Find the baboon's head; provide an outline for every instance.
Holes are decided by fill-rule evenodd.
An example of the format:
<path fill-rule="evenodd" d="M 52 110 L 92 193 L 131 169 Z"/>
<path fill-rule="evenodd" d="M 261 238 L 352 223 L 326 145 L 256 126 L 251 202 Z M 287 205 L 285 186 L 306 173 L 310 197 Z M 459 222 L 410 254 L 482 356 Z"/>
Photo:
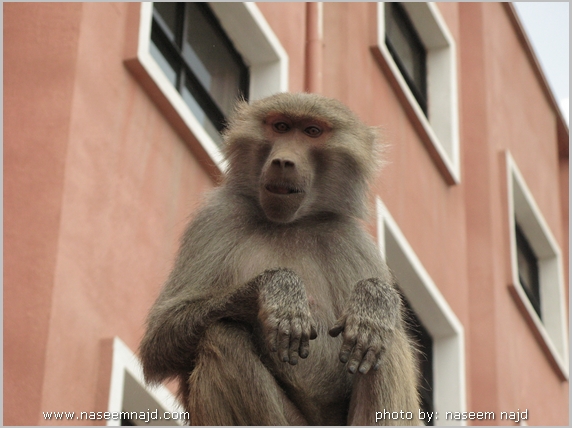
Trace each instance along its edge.
<path fill-rule="evenodd" d="M 229 164 L 226 183 L 236 191 L 256 200 L 270 222 L 289 223 L 308 216 L 332 213 L 354 216 L 363 216 L 366 205 L 367 184 L 376 169 L 378 152 L 376 146 L 376 130 L 362 123 L 350 110 L 339 101 L 313 94 L 297 93 L 282 93 L 248 104 L 244 101 L 238 105 L 225 134 L 225 151 Z"/>

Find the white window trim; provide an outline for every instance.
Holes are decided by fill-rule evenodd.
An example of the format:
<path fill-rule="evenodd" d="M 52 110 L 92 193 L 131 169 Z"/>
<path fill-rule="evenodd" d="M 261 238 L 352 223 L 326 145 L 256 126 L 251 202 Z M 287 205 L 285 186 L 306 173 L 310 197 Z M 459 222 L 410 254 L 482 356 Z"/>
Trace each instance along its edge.
<path fill-rule="evenodd" d="M 434 410 L 439 414 L 435 425 L 465 425 L 464 421 L 445 420 L 445 412 L 462 412 L 466 410 L 465 339 L 464 328 L 425 269 L 382 201 L 376 197 L 378 242 L 382 256 L 386 258 L 389 247 L 393 247 L 391 258 L 398 263 L 390 267 L 399 280 L 399 286 L 420 320 L 429 332 L 433 340 L 434 402 Z"/>
<path fill-rule="evenodd" d="M 126 344 L 116 336 L 113 340 L 113 351 L 110 389 L 108 407 L 109 413 L 132 412 L 152 412 L 157 410 L 159 418 L 163 416 L 164 412 L 179 413 L 183 410 L 172 393 L 164 386 L 149 387 L 145 384 L 142 367 L 136 355 L 128 348 Z M 132 421 L 139 425 L 153 425 L 164 426 L 167 421 L 161 419 L 157 420 L 150 420 L 148 424 L 138 420 Z M 119 419 L 111 419 L 107 421 L 107 426 L 120 426 L 121 422 Z M 178 419 L 169 421 L 171 425 L 183 425 L 183 420 Z"/>
<path fill-rule="evenodd" d="M 288 91 L 288 55 L 255 3 L 220 3 L 214 2 L 209 4 L 228 36 L 233 42 L 236 48 L 250 68 L 250 100 L 256 100 L 275 93 Z M 150 53 L 153 2 L 141 2 L 137 55 L 138 62 L 198 141 L 221 172 L 227 168 L 221 152 L 218 146 L 208 134 L 187 105 L 179 93 L 169 81 L 155 60 Z"/>
<path fill-rule="evenodd" d="M 426 117 L 406 82 L 385 43 L 385 20 L 384 3 L 380 2 L 377 6 L 377 48 L 408 102 L 426 135 L 423 141 L 428 140 L 431 147 L 429 151 L 448 184 L 460 184 L 460 160 L 459 137 L 457 70 L 457 54 L 455 41 L 447 27 L 436 5 L 432 2 L 421 3 L 417 2 L 406 2 L 402 3 L 427 50 L 427 81 L 429 121 Z"/>
<path fill-rule="evenodd" d="M 562 256 L 560 248 L 531 193 L 510 152 L 506 151 L 508 197 L 510 241 L 511 281 L 509 285 L 509 289 L 518 306 L 523 312 L 533 331 L 553 366 L 557 369 L 561 378 L 565 380 L 569 379 L 568 358 L 568 335 L 566 317 L 564 278 Z M 521 285 L 518 274 L 517 251 L 515 228 L 515 218 L 519 224 L 538 258 L 541 308 L 542 320 L 538 316 Z"/>

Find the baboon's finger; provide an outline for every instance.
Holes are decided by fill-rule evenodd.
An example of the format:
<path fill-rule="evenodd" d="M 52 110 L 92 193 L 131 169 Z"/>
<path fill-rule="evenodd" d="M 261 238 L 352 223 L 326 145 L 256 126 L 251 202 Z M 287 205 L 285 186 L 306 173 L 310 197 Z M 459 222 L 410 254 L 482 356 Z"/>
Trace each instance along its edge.
<path fill-rule="evenodd" d="M 291 324 L 290 340 L 289 353 L 289 363 L 292 365 L 296 365 L 298 362 L 298 353 L 300 348 L 300 344 L 302 335 L 302 328 L 299 321 L 292 321 Z"/>
<path fill-rule="evenodd" d="M 328 334 L 332 337 L 336 337 L 345 329 L 346 321 L 346 317 L 344 316 L 339 319 L 333 327 L 329 330 Z"/>
<path fill-rule="evenodd" d="M 382 356 L 379 356 L 376 361 L 375 365 L 373 366 L 373 370 L 377 371 L 381 367 L 382 361 Z"/>
<path fill-rule="evenodd" d="M 340 361 L 344 363 L 348 362 L 350 355 L 352 351 L 356 345 L 357 341 L 357 330 L 354 328 L 350 328 L 349 330 L 345 330 L 343 336 L 344 340 L 340 352 L 339 357 Z"/>
<path fill-rule="evenodd" d="M 299 356 L 304 359 L 308 357 L 309 353 L 309 342 L 312 338 L 312 334 L 316 334 L 317 337 L 316 332 L 314 328 L 311 324 L 307 323 L 303 329 L 300 341 Z"/>
<path fill-rule="evenodd" d="M 278 350 L 277 337 L 278 332 L 277 327 L 267 327 L 266 330 L 265 334 L 268 345 L 269 348 L 271 352 L 275 352 Z"/>
<path fill-rule="evenodd" d="M 278 339 L 277 337 L 278 344 L 278 348 L 279 358 L 284 362 L 289 362 L 289 357 L 288 353 L 290 342 L 290 322 L 285 320 L 281 321 L 278 327 Z"/>
<path fill-rule="evenodd" d="M 359 339 L 355 341 L 355 344 L 351 353 L 347 367 L 348 371 L 353 374 L 357 371 L 358 367 L 362 361 L 364 356 L 364 341 Z"/>
<path fill-rule="evenodd" d="M 376 364 L 376 352 L 372 349 L 370 347 L 366 353 L 360 365 L 359 366 L 359 372 L 363 374 L 366 374 L 370 369 L 375 362 Z"/>
<path fill-rule="evenodd" d="M 301 340 L 300 345 L 299 356 L 304 359 L 308 357 L 309 353 L 309 341 L 307 335 L 306 338 Z"/>
<path fill-rule="evenodd" d="M 317 332 L 316 328 L 314 324 L 311 324 L 311 327 L 310 340 L 312 340 L 316 339 L 318 335 Z"/>

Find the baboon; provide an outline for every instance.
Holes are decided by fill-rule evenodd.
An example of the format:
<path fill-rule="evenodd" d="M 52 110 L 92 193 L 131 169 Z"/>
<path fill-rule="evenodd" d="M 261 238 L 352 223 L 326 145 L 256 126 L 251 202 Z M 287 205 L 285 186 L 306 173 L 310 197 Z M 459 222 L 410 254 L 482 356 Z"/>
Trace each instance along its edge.
<path fill-rule="evenodd" d="M 180 381 L 180 395 L 192 425 L 375 425 L 377 412 L 411 412 L 413 419 L 381 420 L 376 423 L 397 424 L 418 424 L 417 373 L 413 347 L 404 329 L 401 300 L 392 277 L 370 235 L 361 226 L 360 220 L 367 215 L 368 184 L 376 169 L 376 134 L 339 101 L 316 95 L 281 93 L 249 104 L 240 102 L 223 136 L 228 167 L 222 185 L 212 192 L 184 233 L 174 267 L 149 315 L 140 350 L 146 382 L 158 382 L 175 376 Z"/>

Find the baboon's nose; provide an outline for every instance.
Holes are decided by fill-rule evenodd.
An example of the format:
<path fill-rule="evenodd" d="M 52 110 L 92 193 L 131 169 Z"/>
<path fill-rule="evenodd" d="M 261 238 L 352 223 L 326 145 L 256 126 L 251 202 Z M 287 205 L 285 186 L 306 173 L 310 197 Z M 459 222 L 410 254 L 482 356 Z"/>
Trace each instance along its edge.
<path fill-rule="evenodd" d="M 290 168 L 294 168 L 296 164 L 292 161 L 287 159 L 280 158 L 276 158 L 271 161 L 272 166 L 278 167 L 282 169 Z"/>

